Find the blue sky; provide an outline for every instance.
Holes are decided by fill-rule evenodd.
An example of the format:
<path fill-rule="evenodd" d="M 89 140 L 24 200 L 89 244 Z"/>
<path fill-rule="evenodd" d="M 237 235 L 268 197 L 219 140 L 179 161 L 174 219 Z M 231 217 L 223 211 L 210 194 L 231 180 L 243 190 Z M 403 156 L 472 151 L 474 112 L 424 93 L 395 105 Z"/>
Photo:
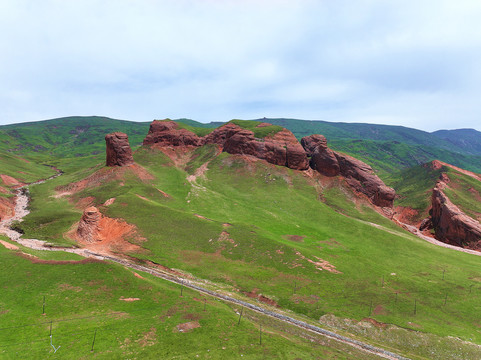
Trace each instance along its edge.
<path fill-rule="evenodd" d="M 39 120 L 72 115 L 100 115 L 137 121 L 185 117 L 204 122 L 265 117 L 284 117 L 332 121 L 382 123 L 408 126 L 430 131 L 439 129 L 474 128 L 481 131 L 481 1 L 408 1 L 320 0 L 316 1 L 140 0 L 0 0 L 0 124 Z"/>

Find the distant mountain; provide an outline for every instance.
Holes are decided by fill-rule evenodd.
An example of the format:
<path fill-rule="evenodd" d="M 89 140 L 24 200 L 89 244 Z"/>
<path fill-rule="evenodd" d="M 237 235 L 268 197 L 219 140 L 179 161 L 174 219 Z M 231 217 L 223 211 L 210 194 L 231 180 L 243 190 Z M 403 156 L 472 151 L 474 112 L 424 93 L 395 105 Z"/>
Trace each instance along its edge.
<path fill-rule="evenodd" d="M 481 155 L 481 132 L 473 129 L 459 129 L 455 130 L 441 130 L 433 132 L 432 134 L 444 140 L 446 140 L 458 147 L 463 148 L 466 152 L 470 152 L 474 155 Z"/>

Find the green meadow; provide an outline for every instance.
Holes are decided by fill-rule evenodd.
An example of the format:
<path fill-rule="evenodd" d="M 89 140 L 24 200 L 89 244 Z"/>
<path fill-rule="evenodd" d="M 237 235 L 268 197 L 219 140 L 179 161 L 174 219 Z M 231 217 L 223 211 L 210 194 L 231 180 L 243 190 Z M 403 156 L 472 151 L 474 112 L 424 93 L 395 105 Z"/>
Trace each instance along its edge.
<path fill-rule="evenodd" d="M 55 198 L 56 191 L 103 168 L 102 164 L 88 168 L 71 168 L 70 172 L 49 182 L 31 187 L 32 211 L 20 225 L 28 237 L 45 239 L 55 244 L 75 244 L 63 235 L 81 217 L 81 210 L 74 205 L 88 196 L 108 217 L 121 218 L 135 226 L 142 241 L 133 236 L 130 240 L 146 250 L 128 255 L 141 261 L 148 260 L 210 282 L 213 288 L 231 292 L 241 298 L 262 295 L 281 308 L 328 326 L 338 327 L 346 333 L 416 358 L 425 358 L 427 349 L 434 349 L 439 359 L 460 359 L 473 349 L 460 340 L 481 344 L 480 319 L 476 316 L 481 298 L 481 270 L 479 257 L 438 247 L 412 236 L 377 213 L 366 203 L 356 200 L 354 194 L 338 179 L 313 178 L 283 167 L 274 166 L 261 161 L 246 161 L 242 158 L 224 153 L 217 155 L 214 147 L 206 146 L 195 150 L 189 161 L 179 168 L 160 151 L 149 147 L 142 147 L 135 152 L 135 161 L 154 177 L 149 180 L 141 180 L 132 169 L 122 170 L 122 178 L 108 178 L 68 197 Z M 357 324 L 367 318 L 394 326 L 396 330 L 384 331 L 385 338 L 356 330 Z M 413 345 L 412 337 L 393 335 L 404 328 L 407 334 L 425 335 L 426 346 Z M 457 346 L 470 348 L 457 353 L 440 345 L 452 337 L 458 338 Z M 354 325 L 338 326 L 341 319 L 352 319 Z M 111 206 L 101 206 L 109 198 L 117 198 Z"/>

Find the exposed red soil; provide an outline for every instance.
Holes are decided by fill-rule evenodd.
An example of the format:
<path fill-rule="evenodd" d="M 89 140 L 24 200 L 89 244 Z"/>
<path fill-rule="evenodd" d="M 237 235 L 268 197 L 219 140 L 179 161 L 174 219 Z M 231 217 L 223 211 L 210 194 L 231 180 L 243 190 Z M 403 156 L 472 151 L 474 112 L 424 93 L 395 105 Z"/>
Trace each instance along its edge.
<path fill-rule="evenodd" d="M 173 162 L 175 166 L 183 168 L 191 159 L 191 152 L 197 147 L 191 146 L 172 146 L 166 147 L 159 144 L 153 144 L 150 146 L 154 149 L 159 150 L 167 156 Z"/>
<path fill-rule="evenodd" d="M 5 241 L 1 240 L 0 239 L 0 244 L 1 244 L 6 248 L 12 250 L 19 250 L 19 247 L 15 245 Z"/>
<path fill-rule="evenodd" d="M 294 235 L 284 235 L 283 237 L 291 241 L 298 242 L 303 242 L 303 240 L 305 237 L 306 236 Z"/>
<path fill-rule="evenodd" d="M 418 211 L 409 207 L 407 207 L 397 206 L 394 210 L 394 218 L 399 221 L 405 223 L 418 225 L 422 220 L 421 218 L 421 221 L 418 219 L 419 213 Z"/>
<path fill-rule="evenodd" d="M 145 279 L 145 278 L 138 274 L 139 273 L 133 272 L 134 276 L 140 279 L 146 280 Z"/>
<path fill-rule="evenodd" d="M 170 195 L 163 191 L 157 188 L 158 191 L 166 198 L 170 198 Z"/>
<path fill-rule="evenodd" d="M 381 328 L 383 329 L 387 327 L 387 324 L 380 322 L 376 321 L 375 319 L 369 318 L 363 318 L 362 321 L 368 322 L 372 324 L 376 327 Z"/>
<path fill-rule="evenodd" d="M 176 326 L 176 330 L 179 332 L 188 332 L 196 328 L 202 327 L 198 321 L 192 321 L 190 322 L 179 324 Z"/>
<path fill-rule="evenodd" d="M 135 298 L 129 297 L 131 298 L 124 298 L 123 295 L 120 299 L 119 297 L 119 300 L 129 302 L 139 301 L 141 299 L 139 298 Z"/>
<path fill-rule="evenodd" d="M 277 303 L 277 302 L 261 294 L 257 294 L 257 293 L 259 289 L 255 288 L 252 291 L 248 292 L 242 292 L 248 297 L 257 299 L 259 301 L 278 308 L 280 307 Z"/>
<path fill-rule="evenodd" d="M 83 198 L 82 198 L 77 201 L 76 206 L 76 207 L 80 209 L 84 209 L 93 205 L 94 201 L 95 201 L 95 197 L 91 196 Z"/>
<path fill-rule="evenodd" d="M 111 254 L 112 253 L 126 253 L 137 252 L 141 250 L 140 246 L 131 243 L 125 240 L 126 236 L 133 235 L 135 231 L 135 227 L 120 219 L 114 219 L 106 217 L 101 217 L 98 234 L 98 241 L 91 243 L 84 244 L 84 247 L 95 252 Z"/>
<path fill-rule="evenodd" d="M 0 174 L 0 178 L 1 178 L 5 186 L 22 186 L 25 184 L 21 182 L 13 177 L 4 174 Z"/>
<path fill-rule="evenodd" d="M 443 166 L 449 167 L 459 172 L 469 176 L 479 181 L 481 181 L 481 175 L 475 173 L 455 166 L 438 160 L 434 160 L 430 163 L 433 165 L 431 165 L 434 170 L 439 170 Z"/>
<path fill-rule="evenodd" d="M 0 220 L 2 220 L 6 218 L 10 218 L 14 216 L 15 214 L 15 202 L 14 198 L 8 198 L 0 197 Z"/>
<path fill-rule="evenodd" d="M 1 186 L 0 187 L 0 193 L 7 194 L 11 193 L 10 192 L 9 190 Z"/>

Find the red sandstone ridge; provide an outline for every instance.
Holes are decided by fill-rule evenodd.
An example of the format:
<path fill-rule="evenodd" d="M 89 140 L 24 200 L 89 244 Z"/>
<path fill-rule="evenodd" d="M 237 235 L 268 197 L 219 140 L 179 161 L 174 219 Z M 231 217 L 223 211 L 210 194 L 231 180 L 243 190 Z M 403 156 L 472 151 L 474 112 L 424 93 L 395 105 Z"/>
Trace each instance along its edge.
<path fill-rule="evenodd" d="M 82 240 L 87 243 L 91 243 L 98 240 L 99 236 L 99 232 L 100 222 L 102 216 L 98 209 L 92 206 L 85 209 L 82 216 L 77 229 L 77 236 Z"/>
<path fill-rule="evenodd" d="M 444 182 L 438 181 L 435 188 L 433 189 L 432 198 L 431 223 L 435 231 L 436 237 L 440 240 L 447 243 L 476 250 L 481 250 L 481 224 L 465 214 L 456 206 L 452 203 L 443 191 L 444 187 L 446 186 Z"/>
<path fill-rule="evenodd" d="M 161 146 L 199 146 L 203 145 L 203 140 L 191 131 L 179 128 L 178 124 L 172 121 L 164 121 L 154 120 L 150 125 L 149 131 L 143 142 L 144 145 L 158 144 Z"/>
<path fill-rule="evenodd" d="M 292 133 L 286 129 L 263 139 L 256 139 L 253 132 L 231 123 L 226 124 L 216 129 L 211 133 L 204 137 L 199 137 L 193 133 L 187 130 L 179 128 L 178 124 L 172 121 L 158 121 L 154 120 L 151 124 L 148 135 L 144 140 L 143 144 L 157 144 L 161 146 L 201 146 L 205 144 L 217 144 L 226 152 L 233 154 L 237 154 L 250 155 L 267 161 L 272 164 L 284 166 L 298 170 L 306 170 L 308 167 L 308 160 L 304 150 Z M 266 123 L 261 125 L 268 126 Z"/>
<path fill-rule="evenodd" d="M 131 149 L 129 144 L 128 137 L 125 133 L 117 132 L 106 134 L 105 138 L 106 144 L 106 166 L 123 166 L 130 165 L 134 163 Z"/>
<path fill-rule="evenodd" d="M 324 136 L 316 134 L 302 138 L 301 143 L 306 151 L 311 157 L 310 166 L 325 176 L 334 176 L 341 175 L 346 178 L 347 183 L 355 190 L 368 196 L 373 204 L 383 207 L 392 207 L 395 196 L 395 190 L 385 185 L 381 179 L 376 175 L 370 166 L 359 160 L 347 155 L 335 152 L 327 147 L 327 142 Z"/>

